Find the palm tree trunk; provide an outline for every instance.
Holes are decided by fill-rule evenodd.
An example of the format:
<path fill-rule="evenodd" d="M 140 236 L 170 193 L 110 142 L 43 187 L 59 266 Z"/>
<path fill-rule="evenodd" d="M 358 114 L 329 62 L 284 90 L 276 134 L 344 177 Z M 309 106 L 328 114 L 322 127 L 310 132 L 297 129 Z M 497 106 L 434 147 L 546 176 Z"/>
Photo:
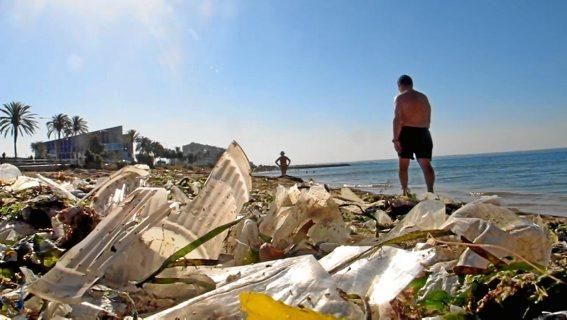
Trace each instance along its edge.
<path fill-rule="evenodd" d="M 58 131 L 58 138 L 56 146 L 57 148 L 56 152 L 57 154 L 57 160 L 61 160 L 60 153 L 60 139 L 61 133 L 62 132 Z"/>
<path fill-rule="evenodd" d="M 17 159 L 17 137 L 18 131 L 16 130 L 14 130 L 14 157 L 16 161 Z"/>

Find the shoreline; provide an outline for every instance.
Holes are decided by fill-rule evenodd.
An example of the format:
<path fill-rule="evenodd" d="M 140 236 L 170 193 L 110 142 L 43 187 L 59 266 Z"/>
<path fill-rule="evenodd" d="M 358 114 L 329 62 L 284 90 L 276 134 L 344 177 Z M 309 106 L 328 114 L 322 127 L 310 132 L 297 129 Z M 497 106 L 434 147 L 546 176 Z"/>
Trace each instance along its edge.
<path fill-rule="evenodd" d="M 309 169 L 326 168 L 345 167 L 352 166 L 352 164 L 348 163 L 329 163 L 327 164 L 313 164 L 297 165 L 293 165 L 288 167 L 288 170 L 292 170 L 297 169 L 295 170 Z M 271 166 L 261 165 L 257 167 L 257 168 L 253 170 L 253 173 L 260 173 L 276 171 L 276 173 L 279 169 L 279 167 L 275 166 Z"/>

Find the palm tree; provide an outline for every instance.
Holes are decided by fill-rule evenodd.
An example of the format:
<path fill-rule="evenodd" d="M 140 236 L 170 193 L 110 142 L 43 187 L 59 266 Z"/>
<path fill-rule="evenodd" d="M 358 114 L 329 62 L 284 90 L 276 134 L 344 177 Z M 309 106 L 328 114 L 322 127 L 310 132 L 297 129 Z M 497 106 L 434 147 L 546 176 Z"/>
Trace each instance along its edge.
<path fill-rule="evenodd" d="M 138 139 L 140 136 L 138 132 L 134 129 L 129 129 L 126 134 L 129 140 L 128 142 L 127 140 L 128 148 L 128 153 L 132 156 L 132 160 L 136 161 L 135 148 L 135 143 Z"/>
<path fill-rule="evenodd" d="M 130 141 L 133 143 L 140 137 L 139 133 L 134 129 L 129 129 L 126 134 L 130 137 Z"/>
<path fill-rule="evenodd" d="M 77 116 L 73 116 L 70 120 L 68 127 L 65 130 L 65 134 L 68 136 L 72 136 L 80 134 L 87 133 L 88 132 L 88 128 L 87 121 L 82 118 L 83 117 Z"/>
<path fill-rule="evenodd" d="M 47 126 L 48 132 L 47 131 L 48 139 L 53 133 L 57 133 L 58 140 L 62 139 L 61 138 L 61 134 L 65 132 L 69 127 L 71 123 L 69 117 L 64 114 L 58 114 L 53 116 L 51 121 L 47 122 Z M 57 157 L 60 158 L 59 151 L 59 145 L 60 141 L 58 141 L 56 146 L 57 148 Z"/>
<path fill-rule="evenodd" d="M 9 131 L 13 137 L 14 147 L 14 157 L 17 158 L 17 141 L 18 135 L 25 135 L 23 134 L 33 135 L 38 127 L 35 114 L 31 113 L 31 106 L 23 104 L 19 102 L 12 102 L 3 105 L 3 109 L 0 110 L 4 115 L 0 116 L 0 134 L 4 134 L 5 138 Z"/>
<path fill-rule="evenodd" d="M 35 155 L 36 160 L 37 159 L 41 159 L 45 158 L 46 154 L 46 147 L 44 143 L 42 142 L 35 142 L 31 143 L 31 148 Z"/>
<path fill-rule="evenodd" d="M 147 137 L 139 136 L 136 140 L 137 143 L 136 150 L 143 154 L 148 154 L 151 152 L 152 146 L 153 141 Z"/>

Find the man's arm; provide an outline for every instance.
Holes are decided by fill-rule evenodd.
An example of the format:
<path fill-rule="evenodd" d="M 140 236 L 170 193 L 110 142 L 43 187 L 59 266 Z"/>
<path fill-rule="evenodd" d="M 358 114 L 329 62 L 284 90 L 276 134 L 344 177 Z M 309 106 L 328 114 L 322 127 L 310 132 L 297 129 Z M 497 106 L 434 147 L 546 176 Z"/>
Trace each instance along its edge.
<path fill-rule="evenodd" d="M 278 166 L 279 166 L 281 165 L 277 162 L 281 159 L 279 158 L 275 160 L 275 164 Z"/>
<path fill-rule="evenodd" d="M 291 163 L 291 161 L 287 156 L 286 158 L 288 167 Z"/>
<path fill-rule="evenodd" d="M 430 128 L 431 120 L 431 106 L 427 97 L 427 96 L 424 95 L 425 101 L 427 105 L 427 128 Z"/>
<path fill-rule="evenodd" d="M 395 142 L 399 140 L 399 137 L 402 125 L 401 112 L 401 106 L 399 101 L 396 97 L 395 102 L 395 107 L 393 123 L 393 140 L 391 141 Z"/>

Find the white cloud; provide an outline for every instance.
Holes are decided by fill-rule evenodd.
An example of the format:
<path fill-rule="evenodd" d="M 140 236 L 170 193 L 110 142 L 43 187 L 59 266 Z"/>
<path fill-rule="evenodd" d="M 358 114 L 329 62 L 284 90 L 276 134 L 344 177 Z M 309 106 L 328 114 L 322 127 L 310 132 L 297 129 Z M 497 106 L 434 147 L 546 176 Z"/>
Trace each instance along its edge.
<path fill-rule="evenodd" d="M 41 16 L 45 16 L 58 23 L 68 23 L 73 26 L 76 42 L 88 45 L 100 43 L 98 38 L 125 26 L 136 30 L 135 34 L 144 34 L 154 40 L 159 50 L 156 60 L 167 69 L 174 72 L 180 68 L 184 60 L 184 55 L 182 43 L 183 39 L 182 29 L 175 14 L 175 10 L 172 1 L 160 0 L 70 0 L 47 1 L 43 0 L 18 0 L 13 4 L 11 15 L 18 26 L 25 28 L 32 24 Z M 72 63 L 78 62 L 77 58 L 72 58 Z M 191 32 L 191 36 L 195 37 L 196 32 Z M 128 21 L 135 21 L 131 26 Z"/>
<path fill-rule="evenodd" d="M 81 56 L 74 54 L 72 54 L 67 57 L 67 61 L 66 61 L 68 69 L 73 72 L 77 72 L 82 70 L 84 65 L 84 60 Z"/>
<path fill-rule="evenodd" d="M 219 1 L 209 0 L 204 0 L 201 4 L 199 8 L 200 13 L 202 17 L 207 18 L 211 18 L 217 16 L 224 18 L 230 18 L 234 17 L 238 15 L 238 8 L 234 1 L 226 0 Z"/>

